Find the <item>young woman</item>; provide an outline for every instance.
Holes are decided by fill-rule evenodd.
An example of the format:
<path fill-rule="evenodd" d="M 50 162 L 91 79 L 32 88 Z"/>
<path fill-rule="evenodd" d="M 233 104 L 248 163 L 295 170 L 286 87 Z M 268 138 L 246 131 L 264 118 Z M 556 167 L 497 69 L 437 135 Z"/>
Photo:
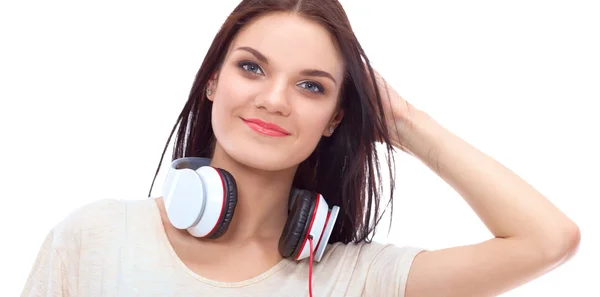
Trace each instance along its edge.
<path fill-rule="evenodd" d="M 162 197 L 140 201 L 101 200 L 75 211 L 51 231 L 41 249 L 22 296 L 409 296 L 494 296 L 532 280 L 563 263 L 574 254 L 579 243 L 579 228 L 548 200 L 513 173 L 446 130 L 424 112 L 404 101 L 371 67 L 340 4 L 334 0 L 243 0 L 219 30 L 197 75 L 188 100 L 177 121 L 173 164 Z M 384 142 L 390 154 L 397 147 L 419 159 L 457 190 L 495 236 L 482 243 L 433 251 L 369 242 L 379 218 L 379 162 L 375 149 L 376 142 Z"/>

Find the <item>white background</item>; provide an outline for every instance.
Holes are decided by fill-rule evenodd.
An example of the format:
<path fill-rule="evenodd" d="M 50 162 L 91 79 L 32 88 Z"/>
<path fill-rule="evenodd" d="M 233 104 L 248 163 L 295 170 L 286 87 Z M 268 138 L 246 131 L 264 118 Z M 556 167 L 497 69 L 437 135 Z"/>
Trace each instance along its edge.
<path fill-rule="evenodd" d="M 0 188 L 2 196 L 0 262 L 1 296 L 18 296 L 45 234 L 62 218 L 77 207 L 102 198 L 145 199 L 165 141 L 187 97 L 193 78 L 218 27 L 238 1 L 145 1 L 18 1 L 0 3 Z M 600 174 L 598 102 L 600 98 L 600 10 L 593 1 L 372 1 L 347 1 L 343 2 L 356 32 L 374 65 L 408 101 L 427 112 L 458 135 L 520 174 L 575 220 L 583 231 L 580 251 L 574 259 L 549 274 L 506 294 L 506 296 L 599 296 L 598 282 L 600 218 L 598 206 Z M 398 176 L 394 226 L 388 236 L 384 229 L 377 240 L 435 249 L 487 240 L 491 235 L 457 194 L 424 166 L 406 155 L 397 158 Z M 158 195 L 164 175 L 160 175 L 153 195 Z"/>

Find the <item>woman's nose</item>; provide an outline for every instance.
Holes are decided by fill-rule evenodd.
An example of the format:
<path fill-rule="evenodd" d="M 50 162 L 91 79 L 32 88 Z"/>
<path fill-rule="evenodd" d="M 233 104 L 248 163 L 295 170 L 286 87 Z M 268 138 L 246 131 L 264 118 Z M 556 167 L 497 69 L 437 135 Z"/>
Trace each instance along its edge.
<path fill-rule="evenodd" d="M 254 104 L 257 108 L 261 108 L 266 110 L 267 112 L 279 114 L 284 116 L 288 116 L 290 112 L 289 92 L 289 88 L 285 79 L 281 78 L 273 81 L 264 85 L 264 89 L 260 91 L 258 95 L 254 98 Z"/>

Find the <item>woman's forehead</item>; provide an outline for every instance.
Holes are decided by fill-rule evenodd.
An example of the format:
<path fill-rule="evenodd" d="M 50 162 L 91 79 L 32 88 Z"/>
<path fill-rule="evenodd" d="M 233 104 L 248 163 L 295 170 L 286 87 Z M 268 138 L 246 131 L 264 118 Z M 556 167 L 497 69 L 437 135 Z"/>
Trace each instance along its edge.
<path fill-rule="evenodd" d="M 278 13 L 270 14 L 260 17 L 245 25 L 233 40 L 230 50 L 230 55 L 240 47 L 250 47 L 261 53 L 271 64 L 292 69 L 319 69 L 330 73 L 340 82 L 343 76 L 343 61 L 335 41 L 329 32 L 321 25 L 304 17 L 287 13 Z"/>

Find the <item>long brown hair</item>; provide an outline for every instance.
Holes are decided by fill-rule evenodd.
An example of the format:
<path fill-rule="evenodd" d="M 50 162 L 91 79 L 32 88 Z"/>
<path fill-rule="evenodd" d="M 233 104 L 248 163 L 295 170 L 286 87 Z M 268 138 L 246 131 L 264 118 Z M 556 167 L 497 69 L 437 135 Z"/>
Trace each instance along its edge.
<path fill-rule="evenodd" d="M 288 12 L 297 14 L 319 23 L 327 29 L 339 46 L 345 68 L 345 75 L 340 94 L 340 106 L 344 111 L 344 117 L 332 137 L 323 137 L 312 154 L 299 165 L 292 186 L 321 193 L 329 205 L 340 205 L 340 212 L 329 243 L 369 242 L 381 217 L 380 201 L 382 194 L 382 181 L 376 149 L 376 144 L 379 140 L 385 144 L 387 165 L 390 175 L 390 200 L 385 205 L 393 210 L 392 199 L 394 191 L 393 149 L 386 126 L 379 91 L 375 86 L 375 77 L 367 57 L 353 32 L 345 11 L 337 0 L 243 0 L 228 17 L 216 35 L 195 78 L 189 97 L 178 118 L 164 148 L 152 185 L 158 174 L 165 153 L 173 135 L 177 131 L 172 158 L 191 157 L 212 157 L 215 138 L 211 123 L 212 102 L 205 97 L 205 90 L 210 77 L 220 68 L 230 44 L 240 29 L 253 18 L 272 12 Z"/>

